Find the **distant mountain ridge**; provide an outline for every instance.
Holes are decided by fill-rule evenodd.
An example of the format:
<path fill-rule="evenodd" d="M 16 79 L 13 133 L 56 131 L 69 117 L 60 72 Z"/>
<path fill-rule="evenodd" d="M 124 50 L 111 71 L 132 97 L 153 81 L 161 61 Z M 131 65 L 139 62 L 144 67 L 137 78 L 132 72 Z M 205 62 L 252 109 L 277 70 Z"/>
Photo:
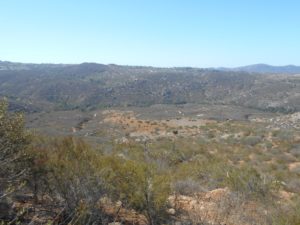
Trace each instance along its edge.
<path fill-rule="evenodd" d="M 73 64 L 58 64 L 44 63 L 40 64 L 34 63 L 22 63 L 18 62 L 2 61 L 0 59 L 0 70 L 24 70 L 41 69 L 50 68 L 60 68 L 72 65 Z"/>
<path fill-rule="evenodd" d="M 300 74 L 300 66 L 291 65 L 281 66 L 274 66 L 266 64 L 255 64 L 251 65 L 233 68 L 226 68 L 222 67 L 220 68 L 216 68 L 217 70 L 228 71 L 241 71 L 251 73 L 259 73 L 278 74 Z"/>
<path fill-rule="evenodd" d="M 182 70 L 187 69 L 185 70 L 201 69 L 214 70 L 227 71 L 244 72 L 253 73 L 276 74 L 300 74 L 300 66 L 292 65 L 280 66 L 276 66 L 265 64 L 255 64 L 251 65 L 230 68 L 228 67 L 220 67 L 206 68 L 184 67 L 162 68 L 159 69 L 178 69 Z M 20 70 L 43 69 L 48 68 L 50 69 L 57 68 L 72 67 L 70 66 L 81 67 L 97 68 L 101 67 L 110 66 L 98 63 L 92 63 L 70 64 L 58 64 L 44 63 L 40 64 L 32 63 L 23 63 L 4 61 L 0 61 L 0 70 Z M 126 67 L 146 68 L 154 68 L 156 67 L 144 66 L 128 66 Z M 125 67 L 120 65 L 110 64 L 113 66 Z"/>

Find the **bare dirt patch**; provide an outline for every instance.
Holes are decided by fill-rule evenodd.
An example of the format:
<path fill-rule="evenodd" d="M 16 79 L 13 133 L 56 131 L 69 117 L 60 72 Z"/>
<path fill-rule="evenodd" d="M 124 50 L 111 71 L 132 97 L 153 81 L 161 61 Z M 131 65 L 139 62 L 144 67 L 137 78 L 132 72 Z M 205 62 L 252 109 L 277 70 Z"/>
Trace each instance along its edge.
<path fill-rule="evenodd" d="M 157 120 L 150 120 L 138 119 L 135 114 L 131 111 L 106 110 L 107 111 L 103 111 L 104 118 L 104 122 L 120 126 L 124 130 L 129 133 L 129 136 L 134 137 L 140 137 L 142 136 L 151 139 L 159 137 L 164 137 L 187 136 L 193 136 L 197 135 L 201 133 L 201 126 L 208 124 L 217 123 L 213 120 L 197 119 L 193 119 L 185 117 L 179 117 L 175 119 Z"/>

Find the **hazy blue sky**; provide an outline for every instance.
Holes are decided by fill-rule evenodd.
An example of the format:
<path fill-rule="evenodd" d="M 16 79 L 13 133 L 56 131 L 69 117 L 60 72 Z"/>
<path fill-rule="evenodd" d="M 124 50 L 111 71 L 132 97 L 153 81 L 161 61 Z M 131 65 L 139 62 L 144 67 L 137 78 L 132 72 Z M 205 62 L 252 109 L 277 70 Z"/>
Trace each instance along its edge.
<path fill-rule="evenodd" d="M 86 62 L 111 63 L 131 65 L 176 66 L 195 66 L 200 67 L 223 66 L 237 66 L 256 63 L 267 63 L 276 65 L 293 64 L 300 64 L 300 0 L 294 0 L 77 0 L 0 0 L 0 60 L 27 62 L 75 63 Z"/>

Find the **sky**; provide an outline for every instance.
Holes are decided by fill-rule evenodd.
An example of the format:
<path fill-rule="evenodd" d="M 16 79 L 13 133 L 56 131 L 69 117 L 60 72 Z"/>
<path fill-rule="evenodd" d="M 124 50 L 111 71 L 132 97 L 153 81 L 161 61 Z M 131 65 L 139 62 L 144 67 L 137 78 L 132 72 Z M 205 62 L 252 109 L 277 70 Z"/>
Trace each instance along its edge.
<path fill-rule="evenodd" d="M 40 63 L 72 63 L 93 62 L 109 64 L 154 66 L 165 67 L 182 66 L 205 67 L 217 67 L 221 66 L 232 67 L 260 63 L 265 63 L 275 65 L 300 64 L 300 0 L 294 0 L 75 0 L 0 0 L 0 60 L 6 61 Z"/>

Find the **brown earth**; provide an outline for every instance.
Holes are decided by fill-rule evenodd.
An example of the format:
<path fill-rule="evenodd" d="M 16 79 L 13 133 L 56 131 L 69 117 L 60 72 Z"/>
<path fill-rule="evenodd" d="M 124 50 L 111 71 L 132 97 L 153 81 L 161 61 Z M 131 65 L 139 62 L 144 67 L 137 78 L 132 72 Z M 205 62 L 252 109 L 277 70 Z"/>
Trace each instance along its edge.
<path fill-rule="evenodd" d="M 200 127 L 210 123 L 217 123 L 212 120 L 196 119 L 184 118 L 180 118 L 165 120 L 148 120 L 138 119 L 132 111 L 125 111 L 107 110 L 103 112 L 104 117 L 104 122 L 117 125 L 121 127 L 124 130 L 129 133 L 130 137 L 140 137 L 142 136 L 151 139 L 159 137 L 165 137 L 186 136 L 194 136 L 202 133 Z"/>

